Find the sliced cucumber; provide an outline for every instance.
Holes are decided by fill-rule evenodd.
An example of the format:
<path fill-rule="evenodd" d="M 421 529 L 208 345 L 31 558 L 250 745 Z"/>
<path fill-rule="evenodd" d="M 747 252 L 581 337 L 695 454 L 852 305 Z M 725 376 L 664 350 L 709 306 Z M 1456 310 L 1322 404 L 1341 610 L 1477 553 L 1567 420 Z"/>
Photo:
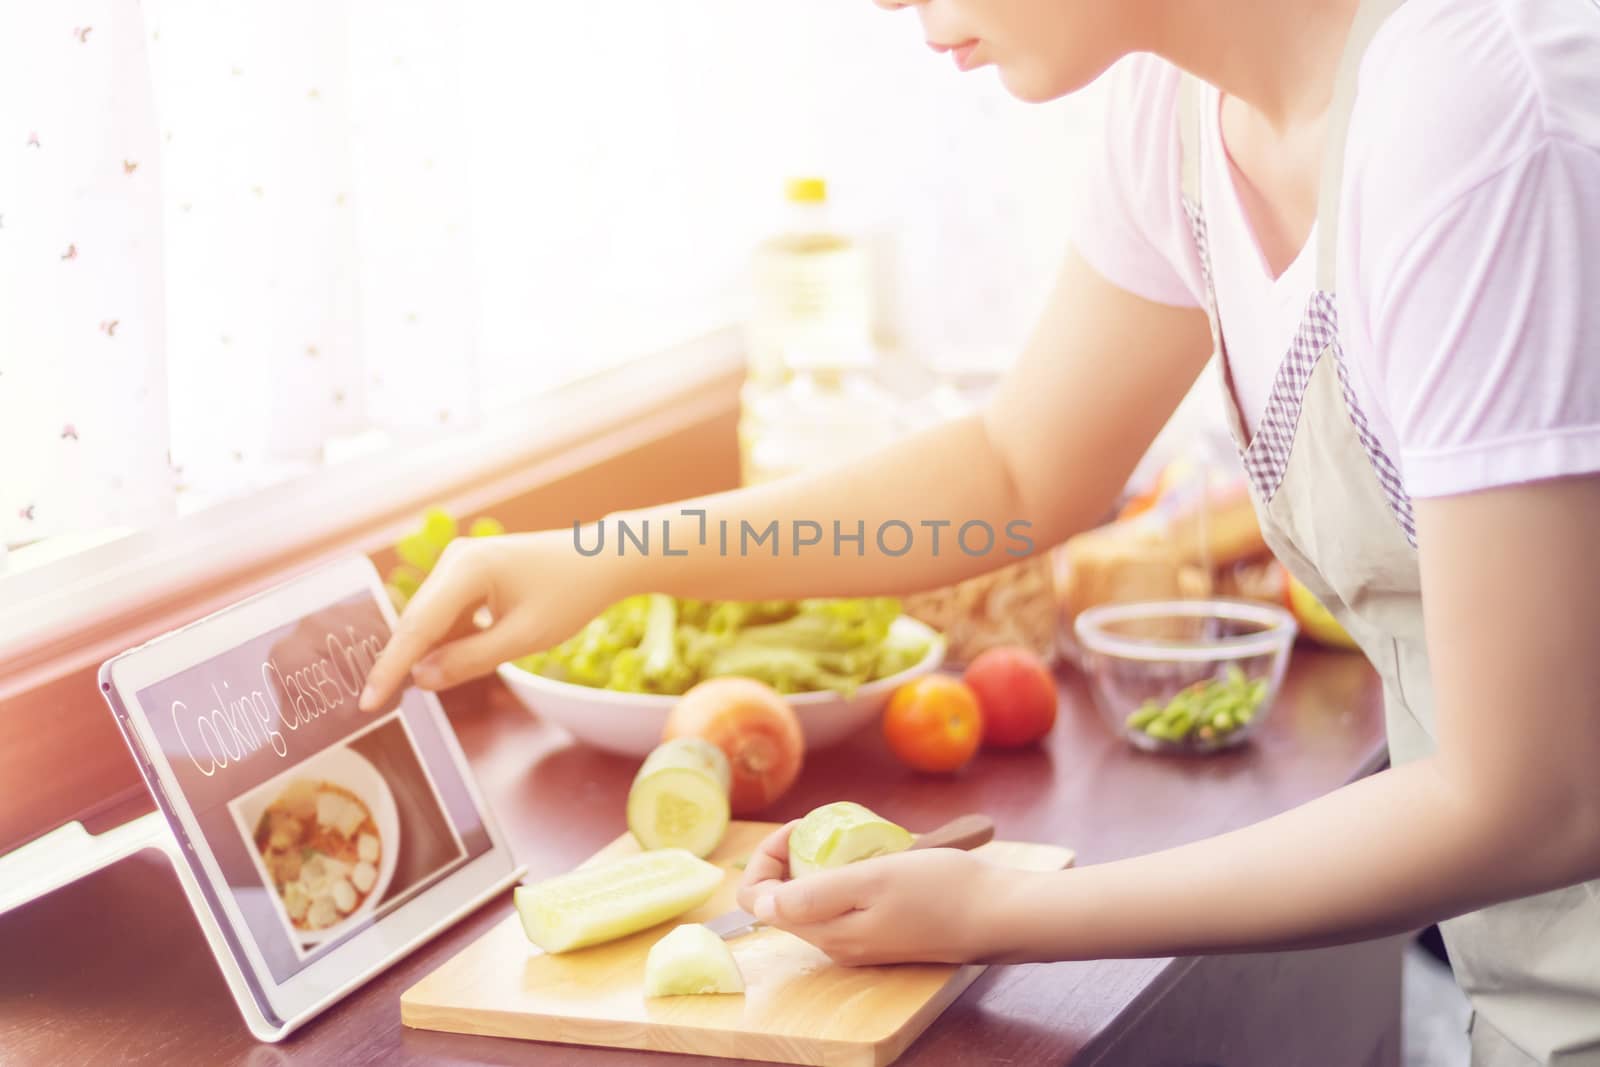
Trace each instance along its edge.
<path fill-rule="evenodd" d="M 847 800 L 822 806 L 808 813 L 792 831 L 789 840 L 789 865 L 791 875 L 796 877 L 872 857 L 905 850 L 913 843 L 913 835 L 903 828 L 884 819 L 862 805 Z"/>
<path fill-rule="evenodd" d="M 533 885 L 518 886 L 513 895 L 528 940 L 551 954 L 560 953 L 620 938 L 683 914 L 707 901 L 723 881 L 724 870 L 680 849 L 660 849 L 582 868 Z"/>
<path fill-rule="evenodd" d="M 701 858 L 711 853 L 722 840 L 730 819 L 729 794 L 730 772 L 728 760 L 720 748 L 700 738 L 686 737 L 666 741 L 652 752 L 638 772 L 628 795 L 627 820 L 630 831 L 643 849 L 682 848 Z"/>
<path fill-rule="evenodd" d="M 645 966 L 644 991 L 647 997 L 712 994 L 735 994 L 745 992 L 745 982 L 727 943 L 704 925 L 687 924 L 676 927 L 650 949 Z"/>

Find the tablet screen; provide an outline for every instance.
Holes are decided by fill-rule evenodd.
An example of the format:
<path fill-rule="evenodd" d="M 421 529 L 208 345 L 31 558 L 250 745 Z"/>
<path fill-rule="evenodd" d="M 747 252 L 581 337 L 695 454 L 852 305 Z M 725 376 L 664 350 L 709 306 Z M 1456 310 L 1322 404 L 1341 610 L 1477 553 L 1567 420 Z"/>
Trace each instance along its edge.
<path fill-rule="evenodd" d="M 390 634 L 386 619 L 370 591 L 342 599 L 138 690 L 137 700 L 274 980 L 280 983 L 492 847 L 490 837 L 431 711 L 416 690 L 407 689 L 395 706 L 377 713 L 360 712 L 356 701 L 367 673 Z"/>

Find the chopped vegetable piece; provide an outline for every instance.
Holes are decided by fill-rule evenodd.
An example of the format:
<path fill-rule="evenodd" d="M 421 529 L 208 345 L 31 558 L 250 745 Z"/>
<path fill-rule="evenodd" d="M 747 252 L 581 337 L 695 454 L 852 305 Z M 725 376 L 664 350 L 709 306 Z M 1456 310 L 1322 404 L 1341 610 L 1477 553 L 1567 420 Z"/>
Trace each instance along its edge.
<path fill-rule="evenodd" d="M 620 938 L 678 916 L 706 902 L 722 882 L 724 871 L 682 849 L 660 849 L 584 867 L 533 885 L 518 886 L 513 895 L 528 940 L 548 952 L 561 953 Z"/>
<path fill-rule="evenodd" d="M 680 699 L 669 714 L 663 733 L 664 738 L 698 736 L 718 746 L 728 758 L 732 779 L 729 807 L 734 814 L 743 815 L 759 811 L 777 799 L 796 781 L 804 759 L 804 737 L 793 708 L 770 687 L 753 679 L 732 677 L 704 681 Z"/>
<path fill-rule="evenodd" d="M 647 757 L 630 788 L 627 805 L 627 820 L 630 831 L 643 849 L 682 848 L 703 859 L 719 844 L 727 828 L 730 816 L 729 799 L 730 773 L 728 761 L 721 748 L 699 737 L 682 737 L 662 743 Z"/>
<path fill-rule="evenodd" d="M 789 840 L 789 865 L 791 875 L 797 877 L 821 870 L 838 867 L 864 859 L 906 850 L 914 841 L 913 835 L 903 828 L 884 819 L 862 805 L 847 800 L 821 806 L 808 813 L 791 832 Z"/>
<path fill-rule="evenodd" d="M 1181 690 L 1164 704 L 1156 700 L 1148 700 L 1124 719 L 1127 728 L 1164 742 L 1195 747 L 1190 738 L 1202 748 L 1216 747 L 1241 739 L 1240 731 L 1251 723 L 1267 698 L 1267 680 L 1259 678 L 1252 680 L 1236 665 L 1229 665 L 1219 677 L 1199 681 Z"/>
<path fill-rule="evenodd" d="M 703 924 L 685 924 L 677 927 L 652 946 L 646 961 L 644 989 L 646 997 L 713 994 L 737 994 L 745 991 L 745 982 L 727 943 Z"/>

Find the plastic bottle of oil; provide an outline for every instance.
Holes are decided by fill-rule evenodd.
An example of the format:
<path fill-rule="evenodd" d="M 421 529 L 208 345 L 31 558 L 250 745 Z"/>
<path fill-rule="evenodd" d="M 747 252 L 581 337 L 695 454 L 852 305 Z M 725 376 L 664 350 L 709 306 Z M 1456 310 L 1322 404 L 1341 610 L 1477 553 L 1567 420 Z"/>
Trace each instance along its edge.
<path fill-rule="evenodd" d="M 759 245 L 753 258 L 753 308 L 746 332 L 747 375 L 742 397 L 740 432 L 741 464 L 746 482 L 766 479 L 751 467 L 756 442 L 770 438 L 779 424 L 794 421 L 792 384 L 797 366 L 837 382 L 835 371 L 853 372 L 872 362 L 873 330 L 869 263 L 865 248 L 837 225 L 830 213 L 825 179 L 809 177 L 792 179 L 786 185 L 787 221 L 782 231 Z"/>
<path fill-rule="evenodd" d="M 762 402 L 769 405 L 750 440 L 745 475 L 747 484 L 769 481 L 809 469 L 846 462 L 891 442 L 903 429 L 902 403 L 878 381 L 876 353 L 868 346 L 851 349 L 837 348 L 790 350 L 786 382 L 763 397 Z"/>

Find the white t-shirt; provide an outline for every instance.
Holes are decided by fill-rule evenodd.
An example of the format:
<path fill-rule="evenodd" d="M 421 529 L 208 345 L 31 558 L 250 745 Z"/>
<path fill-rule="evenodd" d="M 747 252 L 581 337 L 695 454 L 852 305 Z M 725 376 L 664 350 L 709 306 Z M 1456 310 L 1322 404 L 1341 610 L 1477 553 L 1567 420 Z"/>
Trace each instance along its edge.
<path fill-rule="evenodd" d="M 1439 496 L 1558 476 L 1600 471 L 1600 0 L 1409 0 L 1379 30 L 1362 62 L 1344 163 L 1336 287 L 1340 329 L 1356 397 L 1385 453 L 1397 458 L 1407 492 L 1414 497 Z M 1147 299 L 1180 306 L 1205 305 L 1199 258 L 1181 205 L 1177 69 L 1152 55 L 1125 58 L 1113 71 L 1103 147 L 1089 169 L 1089 191 L 1073 230 L 1079 253 L 1112 283 Z M 1201 183 L 1221 324 L 1245 424 L 1254 427 L 1316 283 L 1317 231 L 1284 274 L 1273 280 L 1240 206 L 1221 140 L 1216 89 L 1203 95 Z"/>

